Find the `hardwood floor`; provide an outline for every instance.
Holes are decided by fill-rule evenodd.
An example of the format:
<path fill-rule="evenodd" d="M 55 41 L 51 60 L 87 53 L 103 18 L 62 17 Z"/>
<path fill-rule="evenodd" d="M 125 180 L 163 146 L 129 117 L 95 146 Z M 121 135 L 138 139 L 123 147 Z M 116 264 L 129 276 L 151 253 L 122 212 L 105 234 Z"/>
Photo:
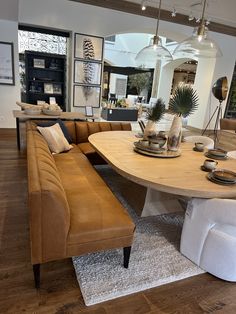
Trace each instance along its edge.
<path fill-rule="evenodd" d="M 236 284 L 223 281 L 207 274 L 197 276 L 128 296 L 89 307 L 85 307 L 70 259 L 63 260 L 42 265 L 42 282 L 40 291 L 36 291 L 34 287 L 32 267 L 30 263 L 30 252 L 27 199 L 26 157 L 25 152 L 17 152 L 15 130 L 0 129 L 0 313 L 44 313 L 69 314 L 76 313 L 99 314 L 134 314 L 175 313 L 236 313 Z"/>

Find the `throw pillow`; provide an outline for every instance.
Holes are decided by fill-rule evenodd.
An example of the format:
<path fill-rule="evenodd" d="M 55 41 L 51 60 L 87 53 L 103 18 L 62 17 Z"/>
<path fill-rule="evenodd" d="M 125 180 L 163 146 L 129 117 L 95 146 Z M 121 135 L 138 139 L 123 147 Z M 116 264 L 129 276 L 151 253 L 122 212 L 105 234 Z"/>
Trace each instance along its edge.
<path fill-rule="evenodd" d="M 50 149 L 52 153 L 59 153 L 70 150 L 72 147 L 68 142 L 63 133 L 58 123 L 55 124 L 49 127 L 43 127 L 37 126 L 37 128 L 47 142 Z"/>
<path fill-rule="evenodd" d="M 70 144 L 73 142 L 71 137 L 69 133 L 67 128 L 61 119 L 58 119 L 54 121 L 38 122 L 37 124 L 38 126 L 43 127 L 48 127 L 56 124 L 57 123 L 59 124 L 64 135 L 67 140 Z"/>

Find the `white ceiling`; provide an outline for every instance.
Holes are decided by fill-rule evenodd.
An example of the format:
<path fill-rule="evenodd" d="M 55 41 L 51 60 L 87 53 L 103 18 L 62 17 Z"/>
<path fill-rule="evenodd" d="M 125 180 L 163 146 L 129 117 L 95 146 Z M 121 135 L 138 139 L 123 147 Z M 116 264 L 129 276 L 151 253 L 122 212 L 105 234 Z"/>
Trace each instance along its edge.
<path fill-rule="evenodd" d="M 232 26 L 236 28 L 236 0 L 207 0 L 207 5 L 205 14 L 205 18 L 218 23 Z M 203 6 L 203 0 L 162 0 L 162 6 L 161 8 L 169 11 L 173 11 L 174 7 L 177 12 L 186 15 L 190 15 L 191 11 L 195 17 L 201 17 Z M 159 5 L 159 0 L 146 0 L 148 6 L 155 7 L 157 8 Z M 142 0 L 124 0 L 131 2 L 141 4 Z M 173 21 L 174 23 L 174 16 Z"/>

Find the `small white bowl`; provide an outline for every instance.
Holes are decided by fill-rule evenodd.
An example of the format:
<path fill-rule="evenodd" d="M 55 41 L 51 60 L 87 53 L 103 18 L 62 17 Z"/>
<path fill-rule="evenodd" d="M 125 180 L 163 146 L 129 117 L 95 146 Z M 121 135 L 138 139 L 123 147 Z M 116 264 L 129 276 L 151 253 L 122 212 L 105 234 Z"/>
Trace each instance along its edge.
<path fill-rule="evenodd" d="M 149 145 L 149 141 L 147 140 L 140 140 L 139 142 L 141 146 L 146 147 L 150 146 Z"/>
<path fill-rule="evenodd" d="M 160 148 L 160 144 L 158 143 L 150 142 L 150 147 L 154 149 L 159 149 Z"/>
<path fill-rule="evenodd" d="M 43 113 L 47 115 L 56 116 L 60 116 L 62 111 L 63 110 L 55 110 L 43 109 Z"/>
<path fill-rule="evenodd" d="M 25 114 L 30 115 L 37 115 L 41 114 L 41 109 L 39 108 L 28 108 L 24 110 Z"/>

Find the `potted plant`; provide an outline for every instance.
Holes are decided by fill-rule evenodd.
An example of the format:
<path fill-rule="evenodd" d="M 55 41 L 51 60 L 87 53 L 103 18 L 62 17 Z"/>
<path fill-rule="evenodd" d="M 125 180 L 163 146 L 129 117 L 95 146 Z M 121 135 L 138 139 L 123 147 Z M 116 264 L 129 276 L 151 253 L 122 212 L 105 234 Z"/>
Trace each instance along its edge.
<path fill-rule="evenodd" d="M 129 78 L 128 84 L 129 88 L 136 88 L 136 90 L 138 94 L 139 97 L 141 93 L 144 89 L 149 89 L 152 83 L 151 74 L 148 72 L 144 72 L 146 73 L 141 73 L 130 75 Z"/>
<path fill-rule="evenodd" d="M 175 115 L 169 133 L 168 137 L 167 146 L 168 150 L 176 151 L 179 147 L 181 141 L 182 135 L 182 117 L 186 117 L 193 113 L 197 109 L 199 100 L 196 91 L 191 87 L 187 85 L 179 86 L 175 89 L 174 94 L 169 103 L 169 112 Z"/>
<path fill-rule="evenodd" d="M 156 133 L 156 123 L 163 117 L 165 110 L 165 104 L 161 98 L 159 98 L 158 100 L 157 98 L 156 104 L 151 108 L 147 110 L 147 114 L 146 115 L 147 122 L 146 126 L 144 130 L 144 139 L 145 139 L 149 138 L 147 137 L 153 135 Z"/>

